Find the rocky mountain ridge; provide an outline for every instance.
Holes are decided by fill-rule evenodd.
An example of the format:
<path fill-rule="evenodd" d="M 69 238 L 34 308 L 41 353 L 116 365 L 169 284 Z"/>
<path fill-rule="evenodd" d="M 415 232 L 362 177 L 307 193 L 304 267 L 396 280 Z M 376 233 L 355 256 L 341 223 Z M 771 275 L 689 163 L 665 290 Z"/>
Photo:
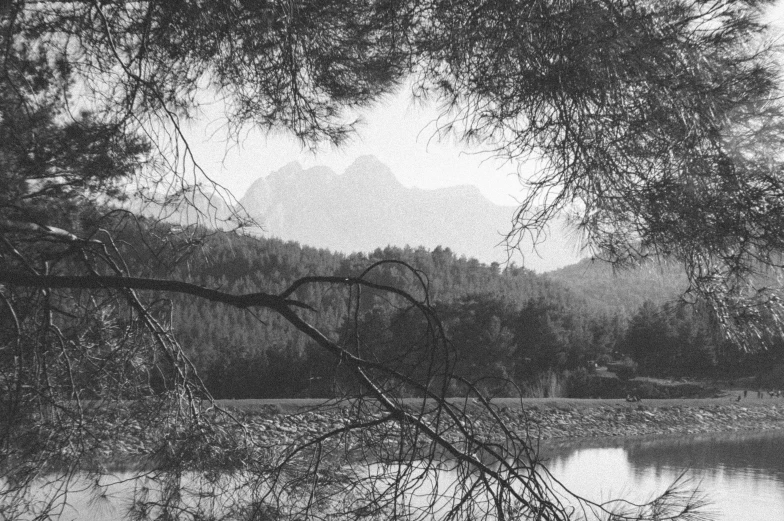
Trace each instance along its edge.
<path fill-rule="evenodd" d="M 505 235 L 511 229 L 515 207 L 494 205 L 474 186 L 458 186 L 429 190 L 404 187 L 388 167 L 371 155 L 359 158 L 340 175 L 326 167 L 320 166 L 306 169 L 294 162 L 254 182 L 240 201 L 246 211 L 260 223 L 266 235 L 342 252 L 369 251 L 389 245 L 434 248 L 439 245 L 450 248 L 459 254 L 486 262 L 505 262 L 509 259 L 504 241 Z M 569 264 L 577 260 L 568 238 L 554 232 L 553 238 L 539 249 L 538 255 L 531 251 L 516 262 L 536 271 L 545 271 Z"/>

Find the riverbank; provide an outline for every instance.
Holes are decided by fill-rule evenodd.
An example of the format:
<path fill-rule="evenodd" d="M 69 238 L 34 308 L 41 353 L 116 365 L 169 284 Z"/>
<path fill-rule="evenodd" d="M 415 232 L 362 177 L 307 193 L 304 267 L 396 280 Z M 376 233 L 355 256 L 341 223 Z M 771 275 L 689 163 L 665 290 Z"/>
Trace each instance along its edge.
<path fill-rule="evenodd" d="M 657 435 L 685 435 L 705 433 L 744 431 L 760 431 L 784 429 L 784 400 L 757 401 L 744 404 L 702 400 L 695 400 L 693 404 L 686 400 L 664 400 L 658 404 L 656 399 L 641 403 L 620 402 L 577 406 L 570 403 L 560 404 L 534 405 L 527 407 L 529 422 L 536 426 L 535 433 L 545 440 L 576 438 L 621 437 Z M 514 425 L 517 421 L 513 412 L 507 416 Z"/>
<path fill-rule="evenodd" d="M 572 440 L 591 440 L 659 435 L 691 435 L 705 433 L 784 430 L 784 398 L 737 400 L 733 399 L 668 399 L 637 402 L 608 399 L 502 399 L 492 401 L 494 409 L 507 428 L 521 436 L 540 439 L 550 444 Z M 299 443 L 345 427 L 352 417 L 346 405 L 313 400 L 231 400 L 218 403 L 247 427 L 246 433 L 256 446 L 275 447 Z M 107 433 L 114 432 L 99 451 L 104 459 L 147 456 L 164 433 L 142 428 L 134 418 L 125 416 L 121 428 L 116 420 L 105 419 Z M 488 441 L 504 441 L 504 434 L 488 412 L 473 400 L 465 401 L 455 400 L 455 404 L 468 411 L 472 430 L 478 438 Z M 221 430 L 230 431 L 236 427 L 234 422 L 223 416 Z M 421 406 L 421 401 L 411 399 L 408 404 L 414 410 Z M 434 419 L 426 415 L 425 422 L 430 423 Z"/>
<path fill-rule="evenodd" d="M 734 398 L 714 399 L 671 399 L 630 402 L 624 400 L 586 399 L 505 399 L 492 401 L 494 406 L 508 428 L 520 434 L 525 434 L 545 440 L 558 440 L 574 438 L 622 437 L 656 435 L 683 435 L 722 432 L 784 430 L 784 399 L 778 398 L 763 399 L 749 398 L 738 401 Z M 321 411 L 313 409 L 316 401 L 281 400 L 277 401 L 224 401 L 226 406 L 242 412 L 242 416 L 253 425 L 262 441 L 273 442 L 279 436 L 290 441 L 295 435 L 321 431 L 325 428 L 341 425 L 346 412 L 333 406 Z M 485 439 L 501 440 L 503 436 L 487 412 L 470 401 L 467 406 L 471 413 L 476 431 Z"/>

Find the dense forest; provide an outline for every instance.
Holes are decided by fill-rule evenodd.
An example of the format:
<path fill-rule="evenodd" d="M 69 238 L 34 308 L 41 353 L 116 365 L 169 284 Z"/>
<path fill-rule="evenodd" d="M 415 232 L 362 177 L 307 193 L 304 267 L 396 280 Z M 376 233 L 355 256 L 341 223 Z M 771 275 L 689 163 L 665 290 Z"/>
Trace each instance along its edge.
<path fill-rule="evenodd" d="M 387 247 L 367 254 L 342 255 L 278 240 L 215 234 L 202 247 L 204 254 L 180 270 L 193 282 L 231 292 L 280 291 L 296 278 L 313 275 L 356 276 L 373 263 L 384 260 L 400 260 L 423 272 L 431 300 L 449 333 L 457 367 L 475 379 L 498 378 L 520 380 L 532 375 L 532 367 L 565 369 L 584 366 L 610 351 L 620 324 L 612 315 L 593 313 L 580 299 L 562 285 L 520 267 L 482 264 L 475 260 L 456 256 L 449 248 L 423 249 Z M 212 392 L 219 397 L 321 396 L 333 394 L 340 380 L 335 368 L 318 357 L 305 338 L 274 317 L 212 306 L 199 300 L 180 299 L 173 303 L 173 317 L 177 334 Z M 318 324 L 336 335 L 360 335 L 364 343 L 373 344 L 390 356 L 412 349 L 417 339 L 405 336 L 417 326 L 404 324 L 410 318 L 406 308 L 368 292 L 361 301 L 361 310 L 348 310 L 345 296 L 327 289 L 320 295 L 306 295 L 306 300 L 319 302 Z M 419 282 L 402 266 L 388 263 L 373 271 L 373 281 L 407 290 L 418 297 L 425 296 Z"/>
<path fill-rule="evenodd" d="M 216 233 L 201 243 L 201 254 L 178 266 L 179 276 L 204 286 L 231 292 L 281 291 L 297 278 L 316 275 L 355 276 L 378 261 L 400 260 L 419 270 L 450 341 L 448 352 L 455 370 L 481 391 L 496 395 L 519 395 L 544 376 L 555 374 L 580 379 L 607 363 L 631 364 L 639 375 L 670 377 L 728 377 L 756 373 L 783 358 L 779 347 L 755 355 L 743 354 L 723 338 L 718 329 L 698 307 L 677 304 L 679 278 L 675 275 L 650 270 L 613 275 L 604 265 L 583 263 L 546 276 L 515 266 L 485 265 L 476 260 L 458 256 L 448 248 L 387 247 L 370 252 L 345 255 L 275 239 Z M 212 305 L 200 299 L 179 298 L 173 302 L 172 317 L 177 335 L 211 392 L 218 398 L 321 397 L 334 396 L 351 384 L 334 361 L 330 361 L 279 317 Z M 350 340 L 385 363 L 398 363 L 410 370 L 423 359 L 418 352 L 423 324 L 417 324 L 409 307 L 366 290 L 357 309 L 348 309 L 345 294 L 323 287 L 317 295 L 312 288 L 302 298 L 319 303 L 315 323 L 341 340 Z M 395 286 L 424 298 L 419 280 L 400 264 L 379 265 L 370 276 L 375 282 Z M 462 394 L 466 388 L 454 388 L 451 392 Z"/>

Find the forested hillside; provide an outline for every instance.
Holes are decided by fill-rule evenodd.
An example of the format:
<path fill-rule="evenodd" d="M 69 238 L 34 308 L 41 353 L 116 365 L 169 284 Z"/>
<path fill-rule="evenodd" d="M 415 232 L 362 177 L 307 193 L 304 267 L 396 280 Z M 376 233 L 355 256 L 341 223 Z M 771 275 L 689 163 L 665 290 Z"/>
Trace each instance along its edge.
<path fill-rule="evenodd" d="M 688 285 L 683 269 L 675 265 L 652 261 L 640 267 L 632 269 L 614 269 L 609 263 L 590 259 L 584 259 L 578 263 L 546 273 L 547 277 L 570 289 L 591 305 L 612 312 L 628 316 L 635 313 L 647 300 L 658 305 L 673 302 L 685 291 Z"/>
<path fill-rule="evenodd" d="M 309 276 L 356 277 L 376 262 L 390 260 L 403 261 L 421 272 L 431 300 L 449 335 L 448 358 L 458 373 L 487 393 L 513 395 L 545 374 L 589 375 L 595 365 L 625 359 L 642 375 L 707 377 L 758 373 L 783 358 L 781 342 L 773 342 L 770 350 L 747 355 L 726 341 L 704 311 L 675 304 L 685 281 L 675 269 L 658 266 L 615 274 L 609 266 L 588 261 L 543 276 L 511 264 L 506 267 L 457 256 L 448 248 L 387 247 L 368 253 L 345 255 L 285 241 L 216 232 L 199 245 L 202 252 L 177 268 L 179 278 L 232 293 L 281 292 L 297 278 Z M 274 314 L 251 312 L 211 305 L 208 301 L 182 297 L 175 300 L 172 313 L 176 333 L 210 390 L 218 397 L 324 397 L 337 395 L 351 383 L 336 364 L 310 345 L 308 339 Z M 349 339 L 385 363 L 412 364 L 424 343 L 418 334 L 426 326 L 416 322 L 408 306 L 365 289 L 358 309 L 349 309 L 346 294 L 327 286 L 308 286 L 296 294 L 300 300 L 318 303 L 319 314 L 303 310 L 320 328 L 342 341 Z M 425 294 L 418 280 L 400 264 L 385 264 L 374 268 L 369 280 L 400 288 L 420 298 Z M 454 394 L 466 392 L 455 387 Z"/>
<path fill-rule="evenodd" d="M 366 254 L 343 255 L 275 239 L 263 239 L 219 233 L 204 241 L 202 253 L 180 269 L 180 276 L 204 286 L 237 293 L 260 291 L 280 291 L 297 278 L 312 275 L 356 276 L 374 262 L 392 259 L 404 261 L 425 274 L 431 298 L 449 331 L 456 365 L 475 379 L 509 378 L 519 384 L 539 371 L 570 369 L 590 365 L 600 356 L 610 352 L 621 331 L 621 323 L 610 314 L 594 310 L 562 284 L 513 265 L 504 268 L 457 256 L 448 247 L 435 250 L 389 247 Z M 243 397 L 330 395 L 338 383 L 335 367 L 314 356 L 304 336 L 295 332 L 278 317 L 213 306 L 198 299 L 180 298 L 175 303 L 173 316 L 177 334 L 211 389 L 219 397 Z M 334 334 L 370 335 L 383 333 L 384 341 L 378 340 L 388 356 L 410 350 L 417 342 L 401 333 L 412 328 L 401 326 L 407 319 L 405 308 L 367 292 L 357 319 L 350 322 L 345 296 L 325 288 L 320 294 L 299 294 L 303 300 L 320 302 L 316 323 Z M 400 266 L 386 264 L 375 271 L 372 280 L 402 288 L 418 296 L 424 295 L 416 280 Z"/>

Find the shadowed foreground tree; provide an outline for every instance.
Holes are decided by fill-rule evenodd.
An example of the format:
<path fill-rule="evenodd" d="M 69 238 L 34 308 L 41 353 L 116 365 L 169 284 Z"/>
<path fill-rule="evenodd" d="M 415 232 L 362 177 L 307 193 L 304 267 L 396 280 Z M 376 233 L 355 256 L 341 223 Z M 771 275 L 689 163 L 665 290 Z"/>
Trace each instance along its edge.
<path fill-rule="evenodd" d="M 777 265 L 784 240 L 780 130 L 782 126 L 775 62 L 756 17 L 767 1 L 502 1 L 378 0 L 253 2 L 224 0 L 62 1 L 7 0 L 1 3 L 0 134 L 0 458 L 3 518 L 56 514 L 86 482 L 98 502 L 107 495 L 96 476 L 130 453 L 148 481 L 133 481 L 130 514 L 139 519 L 464 518 L 567 519 L 616 515 L 615 519 L 698 519 L 696 497 L 673 490 L 648 505 L 596 504 L 566 494 L 536 459 L 533 425 L 509 425 L 505 416 L 475 391 L 472 399 L 447 401 L 447 389 L 473 386 L 452 371 L 457 357 L 428 301 L 426 280 L 405 264 L 398 267 L 422 287 L 417 296 L 373 279 L 383 262 L 349 277 L 305 277 L 284 288 L 239 296 L 171 277 L 175 268 L 202 251 L 203 235 L 220 220 L 241 227 L 247 224 L 240 209 L 227 216 L 213 193 L 232 199 L 199 168 L 179 127 L 207 97 L 222 100 L 230 132 L 237 136 L 246 125 L 289 130 L 306 144 L 339 143 L 352 131 L 352 115 L 412 77 L 416 95 L 440 102 L 442 130 L 514 159 L 538 155 L 546 162 L 521 206 L 511 239 L 537 234 L 557 211 L 570 210 L 597 253 L 622 264 L 661 254 L 687 264 L 693 293 L 709 302 L 730 333 L 754 332 L 758 315 L 779 311 L 770 289 L 748 286 L 755 269 Z M 305 426 L 277 437 L 260 437 L 258 424 L 215 405 L 171 331 L 169 295 L 176 293 L 246 310 L 262 320 L 285 321 L 308 338 L 310 347 L 335 363 L 344 395 L 319 412 L 299 416 Z M 385 358 L 383 348 L 356 335 L 340 335 L 378 297 L 418 315 L 406 354 Z M 343 298 L 346 316 L 331 321 L 317 314 L 323 298 Z"/>

